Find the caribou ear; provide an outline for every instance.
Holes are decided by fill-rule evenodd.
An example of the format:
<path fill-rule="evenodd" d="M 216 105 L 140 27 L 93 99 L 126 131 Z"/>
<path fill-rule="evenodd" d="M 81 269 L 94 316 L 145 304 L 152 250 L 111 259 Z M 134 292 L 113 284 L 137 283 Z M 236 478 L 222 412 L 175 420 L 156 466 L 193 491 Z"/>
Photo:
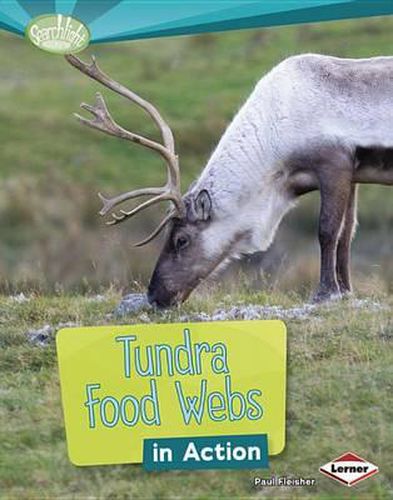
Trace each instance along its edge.
<path fill-rule="evenodd" d="M 194 201 L 194 210 L 197 220 L 203 221 L 207 221 L 211 216 L 212 206 L 212 202 L 209 194 L 207 190 L 204 189 L 199 192 Z"/>

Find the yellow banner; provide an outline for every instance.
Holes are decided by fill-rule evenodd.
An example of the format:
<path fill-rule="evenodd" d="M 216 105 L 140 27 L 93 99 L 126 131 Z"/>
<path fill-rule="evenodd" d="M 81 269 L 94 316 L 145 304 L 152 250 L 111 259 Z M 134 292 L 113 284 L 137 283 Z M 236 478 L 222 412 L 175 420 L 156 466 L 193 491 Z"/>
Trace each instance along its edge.
<path fill-rule="evenodd" d="M 91 327 L 62 329 L 57 335 L 57 348 L 68 448 L 70 460 L 77 465 L 140 463 L 143 459 L 143 439 L 205 436 L 267 434 L 269 454 L 278 454 L 283 450 L 285 443 L 286 328 L 282 321 L 226 321 L 224 322 Z"/>

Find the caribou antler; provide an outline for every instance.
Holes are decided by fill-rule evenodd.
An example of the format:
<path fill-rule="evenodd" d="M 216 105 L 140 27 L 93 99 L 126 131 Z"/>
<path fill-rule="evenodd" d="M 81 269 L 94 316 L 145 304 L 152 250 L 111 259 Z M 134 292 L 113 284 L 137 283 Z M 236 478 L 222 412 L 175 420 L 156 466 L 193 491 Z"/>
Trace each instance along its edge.
<path fill-rule="evenodd" d="M 84 125 L 101 131 L 109 135 L 115 136 L 141 145 L 159 153 L 166 163 L 168 177 L 165 186 L 139 189 L 124 193 L 112 198 L 106 198 L 99 193 L 103 206 L 99 213 L 103 216 L 107 214 L 115 207 L 125 201 L 145 196 L 153 196 L 148 200 L 142 203 L 130 211 L 120 210 L 119 213 L 112 212 L 112 220 L 107 222 L 108 225 L 113 225 L 123 221 L 133 216 L 142 210 L 156 203 L 167 200 L 174 202 L 176 212 L 181 216 L 184 215 L 185 209 L 180 190 L 180 173 L 178 159 L 175 150 L 173 133 L 158 111 L 152 104 L 119 83 L 108 77 L 98 66 L 93 56 L 90 64 L 84 62 L 74 55 L 66 55 L 67 62 L 91 78 L 113 91 L 135 103 L 148 113 L 158 127 L 162 137 L 163 144 L 125 129 L 116 123 L 109 112 L 103 96 L 99 93 L 96 94 L 96 103 L 92 106 L 82 102 L 81 107 L 92 114 L 94 118 L 88 119 L 76 114 L 76 118 Z M 138 246 L 144 245 L 157 236 L 166 224 L 173 216 L 175 212 L 170 212 L 162 221 L 149 237 L 135 245 Z"/>

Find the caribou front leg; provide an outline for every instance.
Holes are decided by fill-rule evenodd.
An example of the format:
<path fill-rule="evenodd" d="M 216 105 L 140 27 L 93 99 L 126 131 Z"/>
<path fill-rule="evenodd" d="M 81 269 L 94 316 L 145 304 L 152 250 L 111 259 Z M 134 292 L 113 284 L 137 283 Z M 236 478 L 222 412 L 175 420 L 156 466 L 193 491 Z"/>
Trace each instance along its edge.
<path fill-rule="evenodd" d="M 341 293 L 346 294 L 350 293 L 352 289 L 350 273 L 350 265 L 351 243 L 356 230 L 357 216 L 357 185 L 353 183 L 350 194 L 348 206 L 344 218 L 344 223 L 338 243 L 337 252 L 337 267 L 336 265 L 338 283 Z"/>
<path fill-rule="evenodd" d="M 337 253 L 338 241 L 343 227 L 344 217 L 348 206 L 351 190 L 352 169 L 343 165 L 336 167 L 329 165 L 322 170 L 319 177 L 321 198 L 321 202 L 319 224 L 319 239 L 321 256 L 320 263 L 320 280 L 318 290 L 314 297 L 314 302 L 320 302 L 337 296 L 340 292 L 336 271 Z"/>

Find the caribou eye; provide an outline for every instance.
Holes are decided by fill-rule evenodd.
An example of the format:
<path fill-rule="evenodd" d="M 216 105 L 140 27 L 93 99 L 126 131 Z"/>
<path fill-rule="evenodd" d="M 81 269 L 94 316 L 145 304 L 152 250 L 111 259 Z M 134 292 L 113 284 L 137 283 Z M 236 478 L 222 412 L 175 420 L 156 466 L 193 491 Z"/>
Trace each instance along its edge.
<path fill-rule="evenodd" d="M 189 245 L 189 239 L 187 236 L 181 235 L 177 237 L 175 241 L 175 246 L 177 251 L 183 250 L 185 248 Z"/>

